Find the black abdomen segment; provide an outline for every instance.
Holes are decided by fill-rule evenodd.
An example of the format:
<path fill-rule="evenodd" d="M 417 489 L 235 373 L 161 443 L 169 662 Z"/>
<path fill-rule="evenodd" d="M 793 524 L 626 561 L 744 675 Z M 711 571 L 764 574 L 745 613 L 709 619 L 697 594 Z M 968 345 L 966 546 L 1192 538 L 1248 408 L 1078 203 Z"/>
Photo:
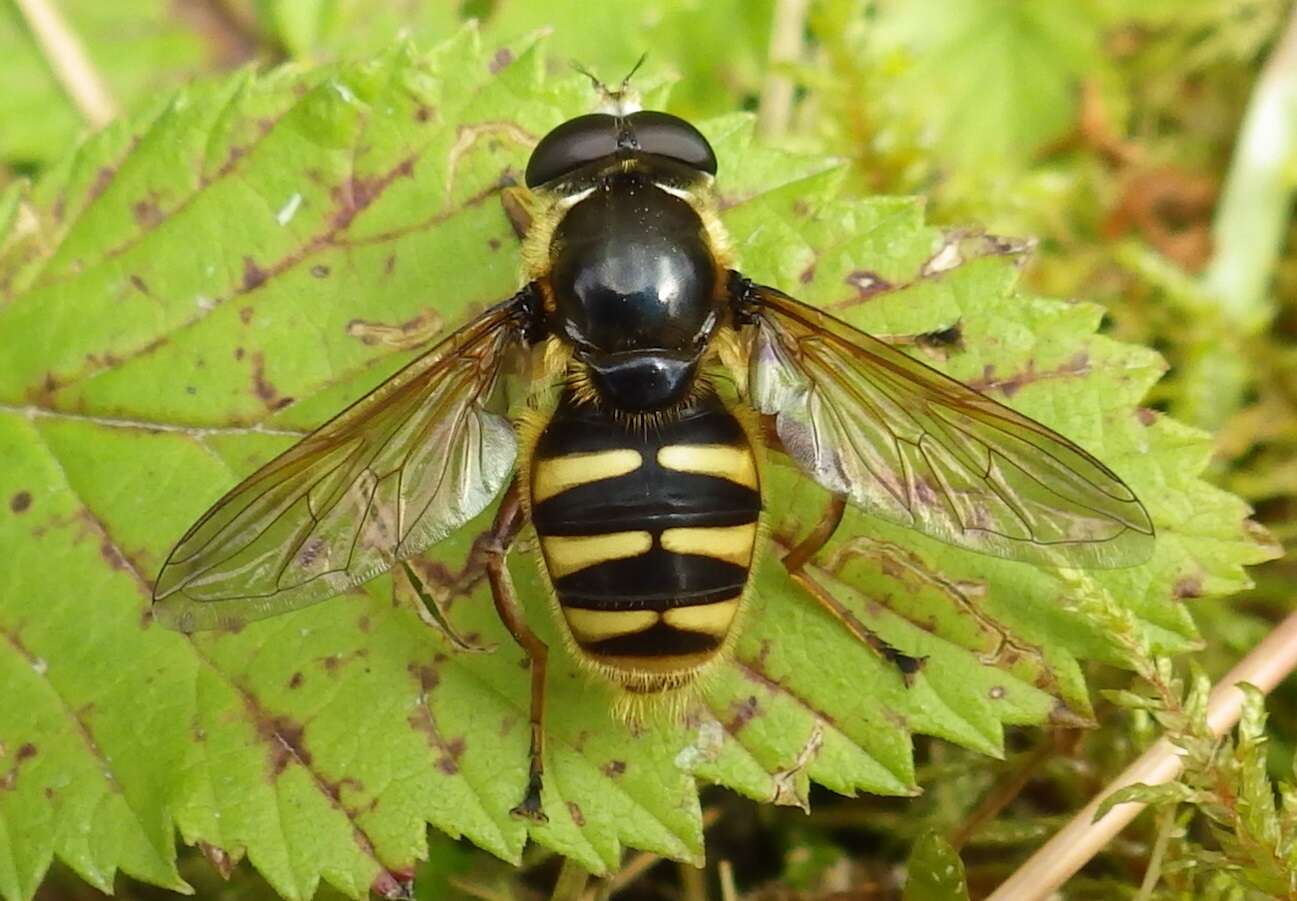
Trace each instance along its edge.
<path fill-rule="evenodd" d="M 531 509 L 549 574 L 572 636 L 582 651 L 642 687 L 654 685 L 651 677 L 687 673 L 714 655 L 726 637 L 748 580 L 761 505 L 756 465 L 745 431 L 717 398 L 708 397 L 661 425 L 628 424 L 566 395 L 540 437 L 531 462 Z"/>

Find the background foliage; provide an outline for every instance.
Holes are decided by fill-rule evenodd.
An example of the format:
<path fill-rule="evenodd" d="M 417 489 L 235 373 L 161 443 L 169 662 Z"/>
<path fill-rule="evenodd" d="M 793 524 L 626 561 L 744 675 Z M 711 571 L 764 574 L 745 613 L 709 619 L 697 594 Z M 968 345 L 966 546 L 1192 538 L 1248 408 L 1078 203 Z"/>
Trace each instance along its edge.
<path fill-rule="evenodd" d="M 549 891 L 558 850 L 630 896 L 703 898 L 707 884 L 756 896 L 810 896 L 848 887 L 883 898 L 900 893 L 897 864 L 911 860 L 907 897 L 959 897 L 943 879 L 958 851 L 973 896 L 985 893 L 1159 732 L 1168 729 L 1189 750 L 1190 772 L 1154 798 L 1163 812 L 1145 816 L 1069 885 L 1069 897 L 1131 897 L 1155 869 L 1144 897 L 1292 893 L 1291 790 L 1276 803 L 1271 781 L 1290 778 L 1297 712 L 1291 687 L 1252 702 L 1236 742 L 1220 747 L 1200 727 L 1202 681 L 1157 656 L 1188 651 L 1206 676 L 1218 676 L 1290 608 L 1294 573 L 1283 559 L 1258 569 L 1246 595 L 1240 564 L 1265 558 L 1264 537 L 1240 531 L 1241 506 L 1194 478 L 1210 457 L 1210 478 L 1251 502 L 1280 539 L 1292 537 L 1296 492 L 1288 169 L 1232 216 L 1231 191 L 1256 173 L 1230 171 L 1263 62 L 1276 50 L 1288 5 L 1269 0 L 1027 4 L 1006 0 L 811 3 L 796 62 L 771 62 L 772 3 L 418 3 L 411 0 L 67 0 L 60 4 L 129 118 L 76 149 L 85 129 L 11 0 L 0 0 L 0 442 L 7 465 L 1 512 L 0 883 L 5 895 L 109 889 L 119 868 L 131 877 L 209 897 L 385 891 L 519 898 Z M 966 351 L 931 358 L 1101 451 L 1154 505 L 1169 542 L 1146 572 L 1104 575 L 1118 607 L 1052 576 L 976 560 L 882 530 L 882 543 L 834 558 L 843 593 L 892 598 L 877 614 L 901 646 L 933 654 L 939 666 L 917 693 L 798 608 L 772 569 L 762 574 L 776 616 L 757 617 L 711 713 L 677 734 L 601 735 L 600 699 L 565 681 L 569 743 L 549 802 L 557 822 L 524 851 L 522 827 L 504 815 L 519 783 L 523 686 L 513 648 L 419 669 L 436 642 L 390 605 L 391 585 L 235 635 L 189 641 L 138 626 L 146 580 L 172 536 L 238 475 L 372 382 L 404 357 L 382 324 L 431 330 L 511 288 L 511 237 L 492 194 L 500 173 L 524 161 L 528 139 L 588 103 L 582 82 L 564 69 L 567 57 L 614 78 L 649 51 L 645 81 L 672 110 L 702 120 L 721 154 L 729 223 L 749 269 L 818 302 L 840 302 L 849 277 L 900 286 L 878 301 L 843 308 L 863 327 L 902 339 L 960 324 Z M 471 588 L 471 533 L 427 564 L 449 598 Z M 987 661 L 998 634 L 958 605 L 969 593 L 1031 653 Z M 951 229 L 977 222 L 994 234 L 1034 235 L 1032 260 Z M 798 87 L 783 124 L 770 114 L 769 78 L 784 75 Z M 694 801 L 693 774 L 746 796 L 803 803 L 812 814 L 754 803 L 719 788 Z M 789 489 L 778 532 L 806 521 L 817 498 Z M 964 264 L 925 280 L 925 263 L 954 237 Z M 1150 344 L 1171 364 L 1145 405 L 1130 412 L 1161 363 L 1119 341 Z M 456 623 L 496 638 L 479 605 L 455 604 Z M 426 819 L 522 865 L 517 868 L 433 830 Z M 662 863 L 698 856 L 706 823 L 707 870 Z M 120 875 L 115 888 L 128 896 L 158 891 Z M 731 113 L 759 111 L 763 141 Z M 1215 449 L 1174 419 L 1218 431 Z M 812 785 L 875 793 L 844 800 Z M 310 266 L 275 263 L 313 247 Z M 1083 685 L 1139 688 L 1095 697 Z M 195 386 L 174 374 L 212 367 Z M 480 45 L 460 24 L 482 19 Z M 431 302 L 426 285 L 454 284 Z"/>

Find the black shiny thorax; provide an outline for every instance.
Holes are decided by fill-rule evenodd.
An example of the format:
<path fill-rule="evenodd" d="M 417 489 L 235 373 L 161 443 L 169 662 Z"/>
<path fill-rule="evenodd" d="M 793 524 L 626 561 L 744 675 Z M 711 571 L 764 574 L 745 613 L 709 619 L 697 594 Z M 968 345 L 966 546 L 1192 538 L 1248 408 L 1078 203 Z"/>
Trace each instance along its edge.
<path fill-rule="evenodd" d="M 553 301 L 549 330 L 575 344 L 578 355 L 589 367 L 596 387 L 612 405 L 625 410 L 656 410 L 679 403 L 688 393 L 700 355 L 717 321 L 721 275 L 703 220 L 690 202 L 658 185 L 646 171 L 635 167 L 606 174 L 563 214 L 552 234 L 549 285 Z"/>
<path fill-rule="evenodd" d="M 610 178 L 567 211 L 556 227 L 553 240 L 551 280 L 562 332 L 609 353 L 651 348 L 686 350 L 698 335 L 715 306 L 717 269 L 700 217 L 688 202 L 662 189 L 633 171 Z"/>

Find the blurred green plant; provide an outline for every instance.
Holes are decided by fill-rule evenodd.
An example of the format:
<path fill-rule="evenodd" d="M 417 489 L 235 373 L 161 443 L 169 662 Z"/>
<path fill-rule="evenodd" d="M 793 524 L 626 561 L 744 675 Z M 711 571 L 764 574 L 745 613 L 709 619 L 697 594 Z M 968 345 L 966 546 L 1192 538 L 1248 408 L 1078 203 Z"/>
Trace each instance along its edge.
<path fill-rule="evenodd" d="M 1102 0 L 1032 6 L 1000 0 L 960 0 L 954 4 L 825 0 L 809 4 L 799 62 L 770 64 L 767 53 L 775 2 L 550 4 L 479 0 L 454 5 L 385 0 L 203 0 L 105 5 L 59 1 L 121 106 L 140 111 L 158 103 L 170 85 L 242 64 L 316 66 L 338 58 L 369 59 L 403 32 L 430 46 L 472 15 L 483 20 L 486 46 L 501 48 L 531 29 L 552 27 L 549 69 L 555 74 L 576 57 L 613 80 L 648 49 L 651 71 L 682 75 L 668 102 L 675 111 L 697 117 L 755 107 L 767 79 L 779 74 L 797 85 L 783 146 L 850 160 L 849 176 L 834 187 L 842 196 L 922 194 L 939 226 L 980 222 L 993 232 L 1036 236 L 1039 248 L 1022 274 L 1029 292 L 1097 300 L 1109 309 L 1103 328 L 1114 338 L 1155 345 L 1172 364 L 1148 403 L 1190 423 L 1221 426 L 1211 470 L 1219 483 L 1257 505 L 1260 519 L 1285 541 L 1297 536 L 1297 262 L 1287 210 L 1291 160 L 1269 170 L 1273 190 L 1250 193 L 1225 216 L 1235 178 L 1229 166 L 1266 59 L 1273 57 L 1290 5 L 1282 0 Z M 908 859 L 940 859 L 940 840 L 918 839 L 931 825 L 962 855 L 972 896 L 987 893 L 1070 812 L 1098 791 L 1162 728 L 1193 734 L 1152 710 L 1133 710 L 1098 699 L 1095 730 L 1006 731 L 1004 761 L 918 737 L 912 778 L 929 791 L 903 803 L 868 797 L 841 801 L 812 790 L 816 809 L 809 820 L 766 809 L 756 817 L 732 799 L 703 795 L 717 821 L 708 831 L 709 857 L 731 859 L 740 888 L 754 893 L 768 879 L 806 892 L 864 885 L 881 897 L 900 892 L 897 866 Z M 1072 898 L 1134 897 L 1152 861 L 1162 861 L 1145 898 L 1275 889 L 1265 858 L 1245 859 L 1263 838 L 1289 835 L 1282 806 L 1244 818 L 1210 792 L 1258 785 L 1257 762 L 1268 757 L 1270 779 L 1289 774 L 1297 726 L 1297 692 L 1290 683 L 1271 697 L 1266 741 L 1241 741 L 1184 775 L 1193 795 L 1172 814 L 1144 817 L 1067 887 Z M 0 101 L 0 185 L 27 176 L 95 178 L 92 165 L 80 172 L 54 165 L 85 131 L 11 0 L 0 0 L 0 35 L 6 90 Z M 1292 606 L 1295 570 L 1286 559 L 1257 570 L 1258 587 L 1232 601 L 1196 597 L 1211 587 L 1180 583 L 1206 644 L 1194 659 L 1216 677 Z M 513 873 L 461 848 L 452 859 L 438 850 L 416 879 L 422 897 L 519 895 L 553 884 L 555 861 L 540 850 Z M 23 253 L 40 253 L 44 233 L 17 188 L 0 196 L 0 232 L 7 224 Z M 648 892 L 694 892 L 698 883 L 640 855 L 629 860 Z M 1220 252 L 1241 247 L 1250 313 L 1240 315 L 1222 290 Z M 1145 671 L 1158 652 L 1189 648 L 1183 642 L 1104 658 Z M 784 281 L 801 276 L 799 253 L 777 243 L 754 246 L 751 256 L 789 256 Z M 1123 690 L 1126 677 L 1108 667 L 1086 666 L 1089 684 Z M 244 864 L 226 894 L 265 892 Z M 1274 222 L 1270 245 L 1238 229 L 1252 219 Z M 1237 777 L 1203 788 L 1212 765 Z M 209 871 L 205 860 L 182 861 L 184 876 Z M 775 216 L 796 231 L 809 227 L 784 210 Z M 1260 730 L 1255 702 L 1243 731 Z M 56 871 L 49 885 L 78 891 Z M 1164 711 L 1177 693 L 1154 693 Z"/>

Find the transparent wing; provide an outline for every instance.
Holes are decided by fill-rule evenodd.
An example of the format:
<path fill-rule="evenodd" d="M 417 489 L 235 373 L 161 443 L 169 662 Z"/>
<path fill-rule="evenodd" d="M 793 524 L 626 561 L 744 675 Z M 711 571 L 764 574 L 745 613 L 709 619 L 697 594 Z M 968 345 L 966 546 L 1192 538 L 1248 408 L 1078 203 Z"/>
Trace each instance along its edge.
<path fill-rule="evenodd" d="M 162 623 L 182 631 L 234 626 L 320 601 L 370 579 L 434 543 L 484 509 L 510 477 L 516 456 L 516 439 L 507 418 L 488 409 L 504 360 L 520 338 L 521 295 L 493 308 L 452 335 L 227 493 L 179 540 L 160 573 L 154 589 L 154 614 Z"/>
<path fill-rule="evenodd" d="M 845 496 L 866 512 L 952 544 L 1001 557 L 1054 566 L 1097 568 L 1130 566 L 1150 558 L 1155 530 L 1144 506 L 1120 478 L 1095 457 L 1053 431 L 824 312 L 768 287 L 750 286 L 742 301 L 754 322 L 749 379 L 752 405 L 773 417 L 786 453 L 823 486 Z"/>

